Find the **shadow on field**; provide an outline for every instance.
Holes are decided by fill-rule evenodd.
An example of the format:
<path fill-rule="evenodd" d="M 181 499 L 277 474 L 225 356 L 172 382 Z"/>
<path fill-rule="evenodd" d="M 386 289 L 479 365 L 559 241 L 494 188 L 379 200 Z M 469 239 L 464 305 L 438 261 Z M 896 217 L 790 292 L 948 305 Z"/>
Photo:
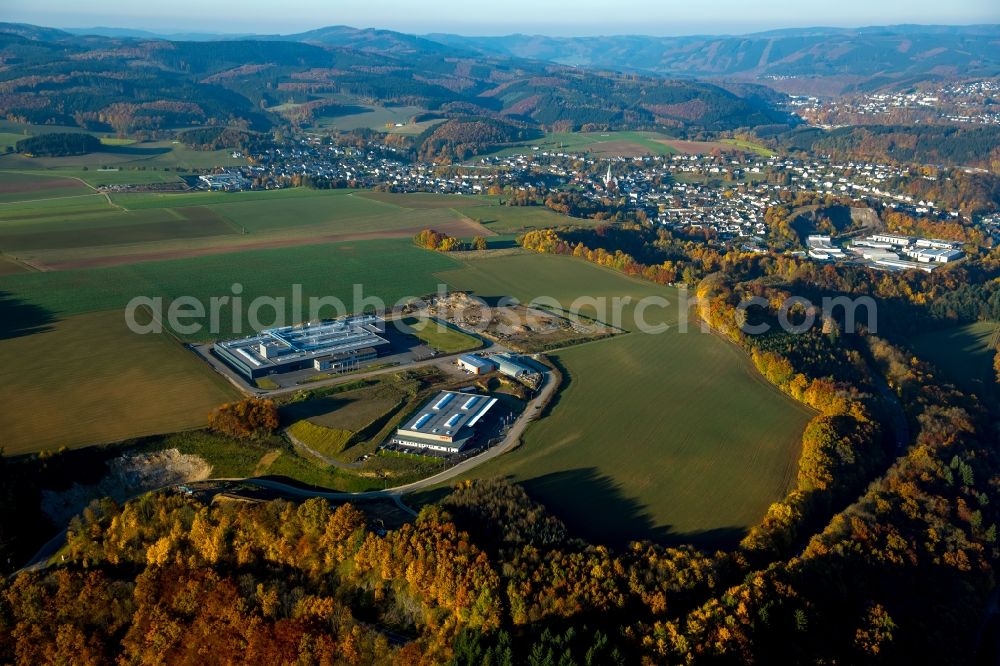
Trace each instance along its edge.
<path fill-rule="evenodd" d="M 301 420 L 313 418 L 325 415 L 353 402 L 342 398 L 328 396 L 289 404 L 280 408 L 280 415 L 283 423 L 291 424 Z"/>
<path fill-rule="evenodd" d="M 974 393 L 982 400 L 992 401 L 997 387 L 994 377 L 993 366 L 994 350 L 991 346 L 982 344 L 982 340 L 964 327 L 943 330 L 929 335 L 929 341 L 918 340 L 914 350 L 921 359 L 934 364 L 940 376 L 967 392 Z"/>
<path fill-rule="evenodd" d="M 511 238 L 499 238 L 501 239 L 488 238 L 487 243 L 488 249 L 494 250 L 515 248 L 519 246 L 515 239 Z"/>
<path fill-rule="evenodd" d="M 0 340 L 20 337 L 50 330 L 51 324 L 56 321 L 56 317 L 46 309 L 19 299 L 6 292 L 0 291 Z"/>
<path fill-rule="evenodd" d="M 532 498 L 546 505 L 550 512 L 562 520 L 572 533 L 593 543 L 622 546 L 633 540 L 648 540 L 665 545 L 692 544 L 703 547 L 720 548 L 733 547 L 745 534 L 745 529 L 736 527 L 724 528 L 691 533 L 675 533 L 670 527 L 656 525 L 645 506 L 638 501 L 623 494 L 618 484 L 610 477 L 600 474 L 596 468 L 581 468 L 546 475 L 521 482 Z"/>
<path fill-rule="evenodd" d="M 109 154 L 119 156 L 135 156 L 137 157 L 162 155 L 171 152 L 171 148 L 167 147 L 142 147 L 129 145 L 115 146 L 103 145 L 98 153 Z"/>

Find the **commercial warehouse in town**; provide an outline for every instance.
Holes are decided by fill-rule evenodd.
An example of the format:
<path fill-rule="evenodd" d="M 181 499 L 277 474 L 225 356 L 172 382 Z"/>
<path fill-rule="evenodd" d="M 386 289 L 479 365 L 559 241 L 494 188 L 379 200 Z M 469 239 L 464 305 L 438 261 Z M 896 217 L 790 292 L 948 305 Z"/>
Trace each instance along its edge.
<path fill-rule="evenodd" d="M 463 449 L 475 433 L 474 428 L 497 402 L 496 398 L 473 393 L 449 391 L 442 391 L 429 401 L 396 431 L 395 436 L 390 440 L 392 444 L 412 448 L 429 450 L 448 453 L 457 453 Z"/>
<path fill-rule="evenodd" d="M 375 315 L 359 315 L 338 320 L 269 329 L 250 337 L 215 343 L 212 351 L 228 365 L 245 377 L 251 380 L 271 374 L 278 374 L 311 368 L 324 371 L 340 371 L 356 368 L 360 363 L 375 359 L 390 343 L 382 336 L 384 321 Z"/>

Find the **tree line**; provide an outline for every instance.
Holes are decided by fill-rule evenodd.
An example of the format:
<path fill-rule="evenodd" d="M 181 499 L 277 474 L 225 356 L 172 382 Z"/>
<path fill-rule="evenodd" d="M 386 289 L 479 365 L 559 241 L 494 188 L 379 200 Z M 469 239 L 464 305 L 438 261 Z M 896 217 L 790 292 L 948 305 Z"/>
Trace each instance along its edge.
<path fill-rule="evenodd" d="M 56 132 L 31 137 L 17 141 L 15 147 L 16 152 L 34 156 L 50 156 L 54 157 L 65 156 L 82 155 L 101 150 L 101 144 L 100 140 L 89 134 L 81 132 Z"/>

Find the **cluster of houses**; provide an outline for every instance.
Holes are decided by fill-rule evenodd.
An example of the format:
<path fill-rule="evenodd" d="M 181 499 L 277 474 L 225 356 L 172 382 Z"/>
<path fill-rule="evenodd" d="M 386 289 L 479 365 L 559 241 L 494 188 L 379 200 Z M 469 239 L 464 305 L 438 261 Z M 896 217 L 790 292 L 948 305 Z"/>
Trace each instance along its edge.
<path fill-rule="evenodd" d="M 273 146 L 250 156 L 250 165 L 200 177 L 204 188 L 225 190 L 286 187 L 305 177 L 364 188 L 383 187 L 402 192 L 484 194 L 494 188 L 529 190 L 542 195 L 567 190 L 597 202 L 613 199 L 617 205 L 644 210 L 651 222 L 668 228 L 703 229 L 707 236 L 723 242 L 738 242 L 747 249 L 764 249 L 769 231 L 764 212 L 798 191 L 843 196 L 913 215 L 942 220 L 960 218 L 960 211 L 944 210 L 934 202 L 917 198 L 896 189 L 894 184 L 913 176 L 907 168 L 863 162 L 734 155 L 684 154 L 605 158 L 584 154 L 527 147 L 519 152 L 482 158 L 474 164 L 447 167 L 410 160 L 398 149 L 374 140 L 361 147 L 336 145 L 312 136 L 281 147 Z M 837 259 L 828 249 L 814 247 L 816 259 Z M 719 187 L 720 181 L 734 186 Z"/>
<path fill-rule="evenodd" d="M 458 168 L 442 169 L 439 165 L 410 161 L 398 148 L 371 141 L 362 148 L 325 143 L 317 137 L 302 139 L 291 145 L 267 148 L 252 156 L 251 164 L 240 170 L 258 189 L 271 189 L 287 187 L 306 177 L 314 182 L 327 181 L 360 188 L 384 187 L 400 192 L 427 192 L 447 194 L 483 194 L 494 184 L 517 184 L 517 178 L 506 173 L 473 168 L 462 169 Z"/>
<path fill-rule="evenodd" d="M 865 237 L 852 239 L 843 249 L 835 244 L 829 235 L 812 235 L 807 238 L 808 256 L 819 261 L 853 261 L 865 263 L 873 267 L 891 270 L 902 270 L 917 269 L 929 272 L 940 265 L 954 262 L 964 258 L 959 243 L 945 240 L 916 238 L 907 236 L 888 234 L 873 234 Z"/>
<path fill-rule="evenodd" d="M 826 100 L 815 97 L 794 97 L 790 103 L 791 110 L 809 121 L 825 127 L 840 124 L 851 124 L 868 117 L 874 122 L 884 119 L 930 120 L 969 124 L 992 125 L 1000 124 L 1000 116 L 993 103 L 1000 91 L 1000 81 L 989 79 L 956 83 L 916 91 L 872 92 Z"/>

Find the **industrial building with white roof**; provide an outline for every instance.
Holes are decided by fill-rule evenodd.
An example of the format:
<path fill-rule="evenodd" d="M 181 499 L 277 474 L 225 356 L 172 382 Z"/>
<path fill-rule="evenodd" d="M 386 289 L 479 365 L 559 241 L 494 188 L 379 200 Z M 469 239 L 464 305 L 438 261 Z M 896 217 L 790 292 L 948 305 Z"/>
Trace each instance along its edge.
<path fill-rule="evenodd" d="M 474 428 L 497 402 L 497 398 L 469 392 L 441 391 L 399 428 L 394 437 L 390 440 L 392 444 L 412 448 L 429 450 L 448 453 L 458 453 L 474 435 Z"/>
<path fill-rule="evenodd" d="M 300 370 L 312 367 L 317 370 L 340 370 L 377 357 L 381 350 L 389 347 L 389 341 L 380 335 L 384 330 L 384 321 L 375 315 L 360 315 L 336 320 L 269 329 L 250 337 L 216 343 L 213 347 L 214 353 L 239 373 L 252 380 L 263 376 Z"/>

